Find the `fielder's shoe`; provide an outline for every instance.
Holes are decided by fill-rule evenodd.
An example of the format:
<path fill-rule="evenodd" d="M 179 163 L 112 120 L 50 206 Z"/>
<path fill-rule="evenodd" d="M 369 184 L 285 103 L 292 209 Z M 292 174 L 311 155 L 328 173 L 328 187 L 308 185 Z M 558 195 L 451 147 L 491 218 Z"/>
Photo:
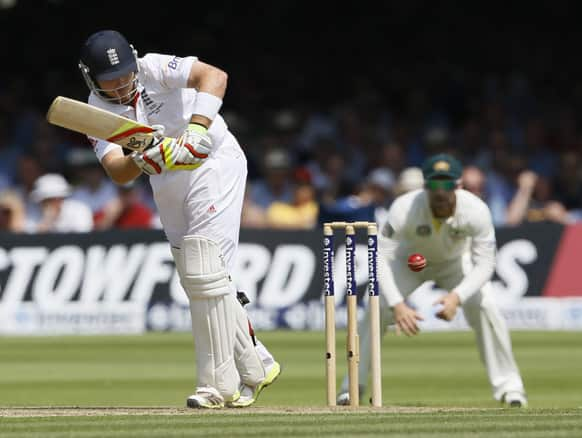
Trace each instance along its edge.
<path fill-rule="evenodd" d="M 265 379 L 259 384 L 254 387 L 249 386 L 245 384 L 241 384 L 240 393 L 240 397 L 236 400 L 225 403 L 227 407 L 236 408 L 251 406 L 258 398 L 262 390 L 274 382 L 279 376 L 282 368 L 278 362 L 274 362 L 267 371 Z"/>
<path fill-rule="evenodd" d="M 506 406 L 519 408 L 523 408 L 527 407 L 528 402 L 526 397 L 524 393 L 518 392 L 508 392 L 503 395 L 502 401 Z"/>
<path fill-rule="evenodd" d="M 197 388 L 195 393 L 187 398 L 187 406 L 191 408 L 206 409 L 217 409 L 222 408 L 226 405 L 224 399 L 216 389 L 212 387 L 207 386 Z M 232 400 L 237 400 L 240 396 L 239 390 L 233 395 Z"/>
<path fill-rule="evenodd" d="M 336 400 L 336 404 L 340 406 L 346 406 L 350 405 L 350 400 L 349 393 L 350 392 L 346 391 L 345 392 L 341 392 L 338 396 Z M 363 385 L 359 385 L 359 397 L 361 401 L 363 395 L 365 391 L 365 387 Z M 370 398 L 370 402 L 371 404 L 371 400 Z"/>
<path fill-rule="evenodd" d="M 338 395 L 336 402 L 337 405 L 343 406 L 347 406 L 350 404 L 350 400 L 349 393 L 347 392 L 343 392 Z"/>

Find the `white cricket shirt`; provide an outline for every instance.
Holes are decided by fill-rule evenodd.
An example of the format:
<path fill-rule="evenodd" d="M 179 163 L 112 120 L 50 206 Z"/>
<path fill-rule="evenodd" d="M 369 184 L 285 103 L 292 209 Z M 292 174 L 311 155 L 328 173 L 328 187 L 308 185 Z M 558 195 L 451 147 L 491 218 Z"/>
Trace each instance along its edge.
<path fill-rule="evenodd" d="M 192 64 L 198 60 L 195 56 L 182 58 L 169 55 L 153 54 L 148 54 L 138 60 L 139 70 L 138 74 L 139 86 L 139 97 L 135 107 L 106 102 L 93 93 L 89 94 L 88 103 L 95 106 L 150 126 L 156 124 L 165 126 L 165 136 L 177 138 L 182 134 L 187 127 L 193 113 L 194 104 L 198 93 L 196 89 L 186 87 Z M 208 133 L 214 146 L 219 147 L 228 132 L 226 124 L 221 116 L 217 115 L 209 128 Z M 121 146 L 103 140 L 90 137 L 99 161 L 111 150 L 121 148 Z"/>
<path fill-rule="evenodd" d="M 401 260 L 404 264 L 411 253 L 419 253 L 425 256 L 427 264 L 437 268 L 462 257 L 469 250 L 474 267 L 454 290 L 463 301 L 476 292 L 489 280 L 494 271 L 496 246 L 495 233 L 489 209 L 483 201 L 471 193 L 461 189 L 455 190 L 456 206 L 454 214 L 445 220 L 439 220 L 433 217 L 429 204 L 428 194 L 425 190 L 419 189 L 405 194 L 397 198 L 390 207 L 386 220 L 379 225 L 379 253 L 387 260 Z"/>
<path fill-rule="evenodd" d="M 208 132 L 213 144 L 213 150 L 201 166 L 194 170 L 167 171 L 148 177 L 165 234 L 173 247 L 180 247 L 183 236 L 194 234 L 204 236 L 219 243 L 229 269 L 234 261 L 237 247 L 242 203 L 247 173 L 245 156 L 236 139 L 229 131 L 222 117 L 218 114 L 214 119 Z M 89 97 L 89 104 L 149 125 L 160 124 L 165 126 L 165 136 L 177 137 L 181 135 L 189 123 L 198 93 L 196 89 L 185 88 L 192 64 L 198 61 L 196 57 L 179 58 L 160 54 L 148 54 L 139 60 L 139 97 L 135 107 L 110 103 L 104 101 L 92 93 Z M 93 139 L 95 151 L 100 160 L 110 151 L 122 147 L 102 140 Z"/>

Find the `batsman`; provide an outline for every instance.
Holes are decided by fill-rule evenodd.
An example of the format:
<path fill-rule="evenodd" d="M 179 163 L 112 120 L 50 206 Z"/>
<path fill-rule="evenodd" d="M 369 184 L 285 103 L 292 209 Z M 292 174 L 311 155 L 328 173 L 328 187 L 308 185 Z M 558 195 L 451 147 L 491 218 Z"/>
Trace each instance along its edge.
<path fill-rule="evenodd" d="M 118 184 L 128 183 L 144 173 L 148 175 L 164 231 L 169 241 L 180 280 L 189 300 L 196 357 L 197 385 L 195 392 L 187 400 L 187 406 L 194 408 L 244 407 L 252 404 L 262 389 L 274 381 L 280 373 L 280 366 L 262 344 L 252 336 L 246 312 L 237 300 L 237 291 L 231 275 L 238 247 L 241 212 L 247 174 L 247 163 L 244 152 L 219 113 L 227 84 L 227 74 L 220 69 L 205 63 L 193 56 L 181 57 L 150 53 L 139 59 L 136 51 L 118 31 L 106 30 L 92 34 L 82 46 L 79 67 L 90 90 L 89 104 L 156 128 L 159 135 L 147 149 L 126 155 L 119 145 L 98 138 L 90 138 L 97 156 L 110 178 Z M 162 141 L 164 135 L 177 140 Z"/>
<path fill-rule="evenodd" d="M 424 188 L 401 195 L 391 205 L 385 223 L 379 224 L 378 279 L 381 295 L 381 329 L 394 322 L 397 331 L 410 336 L 419 333 L 418 323 L 423 317 L 406 303 L 405 298 L 426 281 L 434 281 L 438 287 L 447 291 L 435 304 L 437 317 L 450 322 L 461 306 L 465 317 L 474 332 L 478 348 L 495 398 L 508 406 L 525 408 L 527 401 L 523 383 L 513 355 L 508 328 L 494 301 L 490 281 L 495 269 L 496 239 L 489 209 L 483 201 L 460 186 L 462 167 L 459 161 L 447 154 L 440 154 L 428 158 L 423 165 Z M 368 312 L 359 327 L 361 348 L 359 371 L 360 392 L 364 391 L 368 377 L 370 338 Z M 408 268 L 408 257 L 415 253 L 423 253 L 427 262 L 426 268 L 418 273 Z M 349 405 L 348 382 L 345 378 L 337 403 Z"/>

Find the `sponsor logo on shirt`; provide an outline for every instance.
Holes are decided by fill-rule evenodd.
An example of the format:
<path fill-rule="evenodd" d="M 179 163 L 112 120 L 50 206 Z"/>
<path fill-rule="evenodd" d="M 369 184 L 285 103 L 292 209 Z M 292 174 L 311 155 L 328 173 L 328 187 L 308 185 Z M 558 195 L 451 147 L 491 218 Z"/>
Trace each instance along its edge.
<path fill-rule="evenodd" d="M 148 118 L 155 114 L 159 114 L 160 111 L 164 104 L 163 102 L 156 102 L 152 99 L 144 88 L 141 92 L 140 96 L 146 108 L 146 112 Z"/>
<path fill-rule="evenodd" d="M 168 63 L 168 67 L 171 69 L 176 70 L 182 58 L 177 56 L 176 56 Z"/>
<path fill-rule="evenodd" d="M 456 239 L 462 239 L 468 236 L 465 230 L 459 228 L 455 228 L 451 227 L 450 229 L 449 227 L 449 234 L 451 238 Z"/>
<path fill-rule="evenodd" d="M 428 225 L 424 224 L 422 225 L 418 225 L 416 229 L 416 234 L 419 236 L 429 236 L 431 233 L 431 227 Z"/>

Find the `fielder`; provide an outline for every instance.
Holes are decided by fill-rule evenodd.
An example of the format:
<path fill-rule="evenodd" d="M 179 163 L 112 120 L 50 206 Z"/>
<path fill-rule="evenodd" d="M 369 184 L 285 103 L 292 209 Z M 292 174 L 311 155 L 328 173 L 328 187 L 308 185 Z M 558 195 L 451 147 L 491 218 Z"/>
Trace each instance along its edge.
<path fill-rule="evenodd" d="M 444 153 L 429 158 L 423 165 L 425 188 L 413 191 L 400 196 L 391 205 L 385 223 L 379 224 L 378 279 L 382 298 L 381 327 L 395 322 L 397 332 L 414 335 L 419 331 L 417 322 L 423 318 L 403 300 L 425 281 L 434 280 L 437 285 L 449 292 L 435 303 L 439 308 L 436 314 L 438 318 L 449 321 L 455 317 L 458 307 L 462 306 L 465 317 L 475 333 L 481 358 L 486 367 L 494 398 L 509 406 L 526 407 L 527 401 L 521 377 L 513 356 L 508 328 L 493 300 L 489 281 L 494 271 L 496 243 L 489 207 L 476 196 L 460 188 L 461 164 L 454 158 Z M 359 326 L 361 348 L 359 374 L 360 392 L 364 392 L 369 370 L 369 314 Z M 412 272 L 407 265 L 408 256 L 417 252 L 423 254 L 427 260 L 427 266 L 422 272 Z M 338 404 L 349 404 L 348 383 L 346 377 L 337 400 Z"/>
<path fill-rule="evenodd" d="M 141 58 L 123 36 L 116 31 L 106 30 L 91 35 L 82 47 L 79 67 L 91 92 L 88 99 L 89 104 L 155 127 L 161 135 L 178 138 L 166 146 L 159 140 L 144 151 L 126 155 L 120 146 L 100 139 L 90 138 L 97 156 L 110 178 L 118 184 L 125 184 L 137 178 L 143 172 L 148 175 L 165 233 L 172 247 L 172 252 L 181 283 L 189 298 L 196 357 L 197 385 L 196 392 L 187 399 L 187 406 L 195 408 L 243 407 L 251 405 L 263 388 L 273 382 L 280 373 L 280 367 L 263 345 L 252 337 L 246 313 L 237 300 L 236 288 L 230 276 L 234 263 L 238 244 L 241 212 L 247 173 L 246 156 L 219 113 L 226 88 L 227 77 L 226 73 L 191 56 L 183 58 L 158 54 L 147 54 Z"/>

